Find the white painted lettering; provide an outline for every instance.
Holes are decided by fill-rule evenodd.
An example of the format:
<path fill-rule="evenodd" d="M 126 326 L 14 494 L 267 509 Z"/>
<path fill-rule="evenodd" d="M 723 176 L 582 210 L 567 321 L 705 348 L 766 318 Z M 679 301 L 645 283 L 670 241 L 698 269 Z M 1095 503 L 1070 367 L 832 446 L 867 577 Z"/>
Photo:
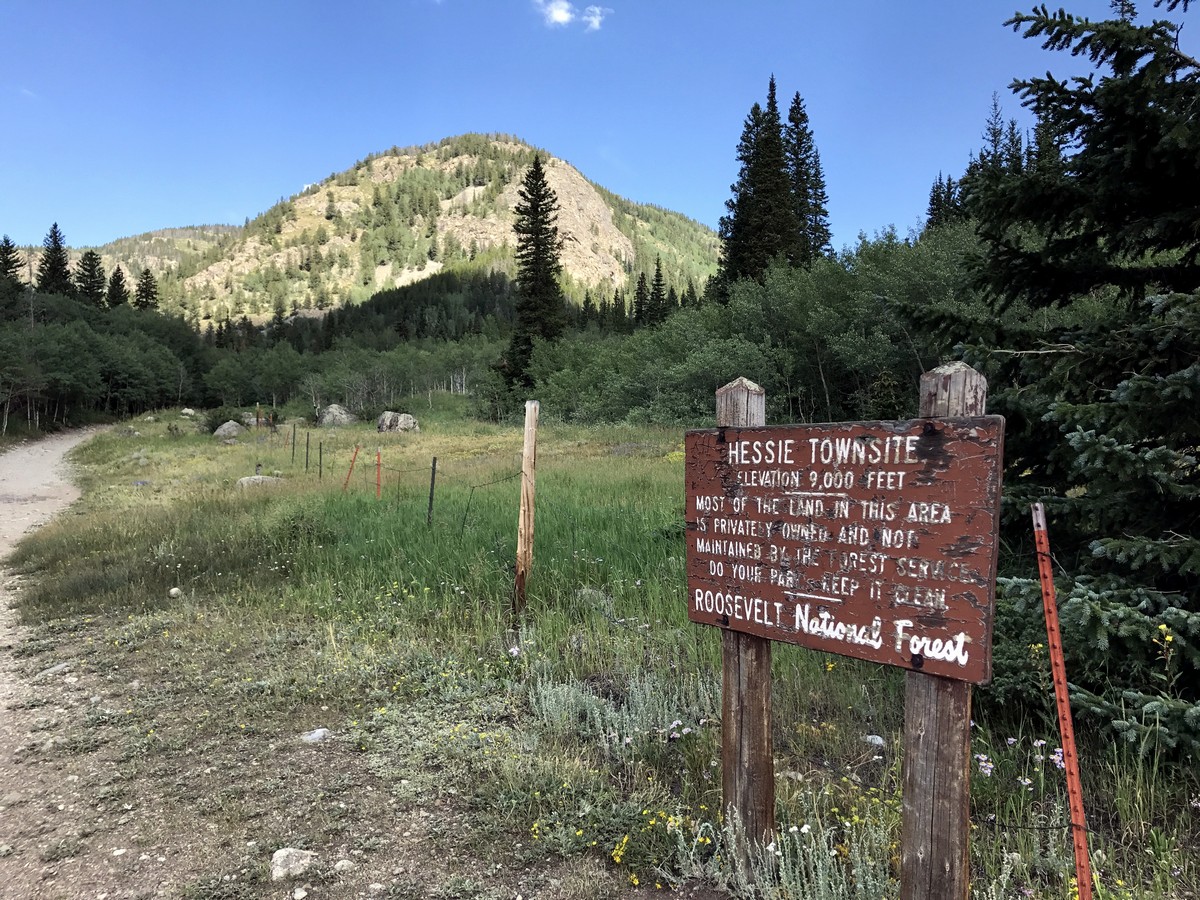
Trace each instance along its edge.
<path fill-rule="evenodd" d="M 934 524 L 947 524 L 951 522 L 949 505 L 935 502 L 930 503 L 924 502 L 911 502 L 905 521 L 910 522 Z"/>

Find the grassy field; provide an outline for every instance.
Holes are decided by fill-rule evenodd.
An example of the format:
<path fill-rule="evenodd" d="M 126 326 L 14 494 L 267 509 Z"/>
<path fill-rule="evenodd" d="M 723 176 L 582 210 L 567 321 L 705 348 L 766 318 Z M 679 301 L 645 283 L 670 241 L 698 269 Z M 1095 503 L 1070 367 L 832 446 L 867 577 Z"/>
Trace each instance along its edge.
<path fill-rule="evenodd" d="M 455 398 L 435 396 L 416 435 L 379 435 L 364 426 L 325 431 L 250 432 L 238 445 L 223 445 L 169 413 L 110 431 L 75 452 L 86 495 L 74 511 L 25 542 L 11 563 L 30 578 L 20 609 L 36 636 L 22 652 L 32 657 L 69 642 L 94 672 L 117 670 L 149 687 L 94 734 L 127 764 L 129 784 L 157 780 L 217 831 L 263 846 L 303 845 L 316 850 L 350 839 L 365 857 L 388 852 L 401 837 L 426 858 L 417 888 L 392 887 L 392 896 L 511 896 L 522 884 L 535 895 L 612 897 L 702 883 L 742 896 L 880 899 L 898 894 L 900 672 L 776 644 L 773 695 L 779 838 L 740 866 L 739 829 L 720 814 L 720 634 L 686 621 L 682 433 L 650 428 L 584 429 L 543 424 L 539 438 L 536 545 L 528 608 L 516 630 L 509 619 L 519 484 L 521 430 L 472 421 Z M 975 727 L 971 850 L 976 897 L 1072 897 L 1064 778 L 1055 763 L 1056 736 L 1042 724 L 1008 722 Z M 1082 750 L 1094 858 L 1104 898 L 1180 898 L 1200 896 L 1200 785 L 1194 772 L 1165 770 L 1139 750 L 1095 741 Z M 331 728 L 336 749 L 319 790 L 293 791 L 239 767 L 239 754 L 282 745 L 318 724 Z M 231 896 L 219 868 L 193 880 L 186 897 Z M 233 482 L 259 468 L 283 478 L 269 487 L 238 491 Z M 248 867 L 236 896 L 268 896 L 262 870 Z M 438 469 L 432 523 L 427 522 L 432 457 Z"/>

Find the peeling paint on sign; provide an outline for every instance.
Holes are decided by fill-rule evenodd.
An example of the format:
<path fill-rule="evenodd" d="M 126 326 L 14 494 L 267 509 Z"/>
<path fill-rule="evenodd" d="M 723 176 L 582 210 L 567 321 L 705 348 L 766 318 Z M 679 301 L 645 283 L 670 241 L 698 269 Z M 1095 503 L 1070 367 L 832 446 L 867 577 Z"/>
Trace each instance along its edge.
<path fill-rule="evenodd" d="M 998 416 L 704 430 L 686 434 L 688 618 L 825 651 L 977 683 L 989 682 L 1004 419 Z"/>

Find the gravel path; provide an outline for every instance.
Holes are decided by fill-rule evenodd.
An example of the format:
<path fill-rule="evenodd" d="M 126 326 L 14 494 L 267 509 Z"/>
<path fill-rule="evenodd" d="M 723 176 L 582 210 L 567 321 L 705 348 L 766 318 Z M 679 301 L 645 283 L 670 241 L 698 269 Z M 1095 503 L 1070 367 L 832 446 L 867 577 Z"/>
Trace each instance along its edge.
<path fill-rule="evenodd" d="M 27 675 L 28 661 L 23 662 L 14 655 L 26 637 L 11 606 L 17 586 L 9 572 L 0 573 L 0 898 L 19 900 L 59 897 L 98 897 L 105 892 L 92 890 L 94 880 L 61 879 L 57 864 L 61 854 L 70 854 L 74 838 L 64 829 L 78 803 L 78 776 L 69 775 L 62 766 L 42 765 L 34 748 L 64 710 L 42 703 Z M 45 523 L 77 499 L 79 492 L 70 481 L 64 459 L 66 452 L 97 432 L 93 429 L 55 435 L 35 442 L 24 443 L 0 454 L 0 560 L 6 557 L 23 534 Z"/>

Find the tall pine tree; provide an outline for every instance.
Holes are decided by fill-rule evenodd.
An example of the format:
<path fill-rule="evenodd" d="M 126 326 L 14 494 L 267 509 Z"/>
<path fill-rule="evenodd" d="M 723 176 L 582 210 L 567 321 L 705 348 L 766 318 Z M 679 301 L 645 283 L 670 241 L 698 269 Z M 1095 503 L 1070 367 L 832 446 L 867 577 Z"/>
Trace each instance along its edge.
<path fill-rule="evenodd" d="M 73 296 L 74 290 L 70 270 L 69 257 L 64 238 L 57 224 L 53 223 L 43 243 L 43 252 L 39 261 L 36 284 L 38 292 L 45 294 L 56 294 L 64 296 Z"/>
<path fill-rule="evenodd" d="M 156 309 L 159 303 L 157 282 L 149 268 L 144 268 L 139 276 L 135 290 L 133 305 L 140 309 Z"/>
<path fill-rule="evenodd" d="M 670 311 L 667 302 L 665 287 L 665 282 L 662 270 L 661 255 L 656 260 L 655 273 L 651 285 L 648 304 L 649 311 L 647 318 L 648 324 L 658 324 L 665 321 Z"/>
<path fill-rule="evenodd" d="M 952 177 L 939 172 L 938 177 L 931 188 L 927 209 L 925 228 L 931 229 L 966 219 L 966 213 L 958 183 Z"/>
<path fill-rule="evenodd" d="M 111 308 L 126 304 L 129 300 L 129 292 L 122 269 L 118 264 L 110 275 L 105 297 L 107 305 Z"/>
<path fill-rule="evenodd" d="M 635 325 L 642 326 L 651 324 L 650 319 L 652 312 L 650 308 L 650 293 L 647 278 L 645 272 L 640 272 L 636 282 L 634 294 L 632 318 Z"/>
<path fill-rule="evenodd" d="M 22 286 L 20 275 L 22 262 L 19 251 L 6 233 L 0 240 L 0 300 L 9 299 L 20 293 Z"/>
<path fill-rule="evenodd" d="M 77 264 L 74 276 L 74 281 L 76 293 L 79 298 L 96 307 L 104 307 L 107 280 L 102 261 L 100 255 L 94 250 L 89 249 L 83 253 Z"/>
<path fill-rule="evenodd" d="M 737 153 L 740 165 L 738 181 L 730 187 L 733 195 L 726 203 L 728 214 L 720 219 L 719 232 L 722 242 L 722 254 L 717 277 L 718 285 L 728 285 L 740 278 L 760 279 L 770 264 L 780 259 L 792 260 L 795 253 L 795 238 L 799 228 L 786 164 L 781 120 L 777 100 L 774 76 L 769 81 L 766 109 L 754 104 L 746 120 Z"/>
<path fill-rule="evenodd" d="M 783 134 L 785 161 L 798 228 L 795 248 L 791 254 L 792 262 L 807 269 L 818 257 L 831 252 L 831 234 L 828 222 L 828 197 L 818 149 L 815 144 L 807 112 L 799 92 L 793 96 Z"/>
<path fill-rule="evenodd" d="M 718 228 L 723 247 L 718 272 L 708 290 L 719 299 L 726 299 L 729 285 L 741 277 L 761 280 L 768 267 L 780 261 L 808 268 L 816 258 L 830 251 L 826 185 L 821 164 L 802 99 L 798 93 L 793 98 L 786 126 L 780 118 L 774 77 L 770 78 L 766 108 L 755 104 L 747 117 L 737 151 L 739 173 Z"/>
<path fill-rule="evenodd" d="M 505 359 L 506 376 L 511 384 L 531 384 L 528 369 L 535 338 L 552 341 L 560 336 L 565 325 L 564 299 L 559 281 L 561 243 L 557 226 L 558 198 L 548 183 L 540 155 L 536 153 L 519 190 L 515 213 L 517 279 L 514 330 Z"/>

